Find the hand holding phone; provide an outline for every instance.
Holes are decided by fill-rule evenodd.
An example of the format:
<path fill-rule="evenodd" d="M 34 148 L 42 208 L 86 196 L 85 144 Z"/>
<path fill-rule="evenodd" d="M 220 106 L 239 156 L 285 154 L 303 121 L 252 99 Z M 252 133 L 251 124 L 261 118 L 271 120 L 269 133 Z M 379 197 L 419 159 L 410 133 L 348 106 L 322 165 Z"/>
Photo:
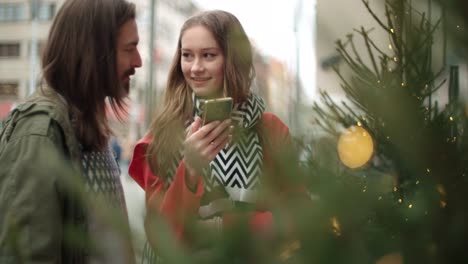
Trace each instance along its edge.
<path fill-rule="evenodd" d="M 204 104 L 203 117 L 203 125 L 217 120 L 220 121 L 231 118 L 232 109 L 233 105 L 233 101 L 231 97 L 227 97 L 223 98 L 220 98 L 216 99 L 206 100 Z"/>

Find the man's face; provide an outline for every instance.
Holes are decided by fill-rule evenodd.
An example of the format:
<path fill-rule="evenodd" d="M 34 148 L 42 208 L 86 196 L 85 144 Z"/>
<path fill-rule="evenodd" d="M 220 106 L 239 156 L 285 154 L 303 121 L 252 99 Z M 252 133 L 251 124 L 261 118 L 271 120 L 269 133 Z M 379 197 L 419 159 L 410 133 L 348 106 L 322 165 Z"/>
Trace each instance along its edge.
<path fill-rule="evenodd" d="M 124 88 L 127 96 L 129 92 L 130 80 L 130 76 L 135 73 L 135 68 L 138 68 L 142 66 L 142 62 L 137 46 L 139 41 L 139 37 L 136 22 L 133 18 L 122 25 L 119 32 L 117 40 L 117 74 L 120 82 Z"/>

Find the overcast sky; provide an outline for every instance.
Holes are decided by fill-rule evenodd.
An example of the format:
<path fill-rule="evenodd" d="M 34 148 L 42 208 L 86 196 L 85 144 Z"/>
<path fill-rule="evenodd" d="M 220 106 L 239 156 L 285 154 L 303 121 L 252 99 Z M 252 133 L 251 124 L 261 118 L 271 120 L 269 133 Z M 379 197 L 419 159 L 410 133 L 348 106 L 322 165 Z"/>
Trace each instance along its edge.
<path fill-rule="evenodd" d="M 286 1 L 282 0 L 278 1 L 266 0 L 193 0 L 205 9 L 222 9 L 233 13 L 240 21 L 247 33 L 263 51 L 269 54 L 274 55 L 282 59 L 288 59 L 290 55 L 288 49 L 294 49 L 293 21 L 294 5 L 294 1 Z"/>

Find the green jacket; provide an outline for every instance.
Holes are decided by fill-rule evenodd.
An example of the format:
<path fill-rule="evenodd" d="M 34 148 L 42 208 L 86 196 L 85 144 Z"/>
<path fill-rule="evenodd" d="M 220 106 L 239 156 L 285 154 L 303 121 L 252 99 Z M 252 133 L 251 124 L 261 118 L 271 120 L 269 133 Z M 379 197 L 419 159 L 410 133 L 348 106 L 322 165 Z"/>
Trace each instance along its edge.
<path fill-rule="evenodd" d="M 82 183 L 80 159 L 80 148 L 73 131 L 66 105 L 56 96 L 51 93 L 47 96 L 37 93 L 10 113 L 0 126 L 0 263 L 4 264 L 13 263 L 84 263 L 83 245 L 87 244 L 83 227 L 84 219 Z"/>

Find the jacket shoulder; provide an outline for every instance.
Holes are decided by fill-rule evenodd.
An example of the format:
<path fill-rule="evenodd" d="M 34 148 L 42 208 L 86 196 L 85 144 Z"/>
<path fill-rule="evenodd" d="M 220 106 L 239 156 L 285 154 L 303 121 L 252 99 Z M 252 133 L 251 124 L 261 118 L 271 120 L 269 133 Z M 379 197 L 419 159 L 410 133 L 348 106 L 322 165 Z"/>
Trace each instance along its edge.
<path fill-rule="evenodd" d="M 270 134 L 275 133 L 273 134 L 288 135 L 289 133 L 289 129 L 287 125 L 277 116 L 274 114 L 270 112 L 264 112 L 262 116 L 260 125 L 261 125 L 264 130 Z"/>
<path fill-rule="evenodd" d="M 5 136 L 10 140 L 14 140 L 28 135 L 45 136 L 53 136 L 60 132 L 60 127 L 54 117 L 56 110 L 53 105 L 43 105 L 35 103 L 23 103 L 13 110 L 10 116 L 6 119 L 2 129 L 9 130 L 4 132 L 10 134 Z"/>

